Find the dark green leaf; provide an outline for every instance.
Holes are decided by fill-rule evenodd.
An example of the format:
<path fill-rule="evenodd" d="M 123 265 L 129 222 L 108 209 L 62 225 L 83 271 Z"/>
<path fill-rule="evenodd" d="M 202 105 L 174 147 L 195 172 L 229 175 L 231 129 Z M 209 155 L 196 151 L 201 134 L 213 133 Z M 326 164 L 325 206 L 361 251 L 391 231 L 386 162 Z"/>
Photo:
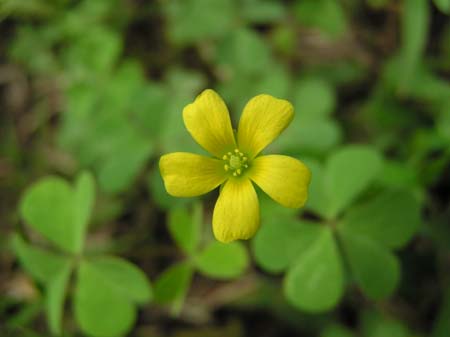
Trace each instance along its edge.
<path fill-rule="evenodd" d="M 382 245 L 392 248 L 399 248 L 405 245 L 411 238 L 418 229 L 420 222 L 420 204 L 410 192 L 403 190 L 393 191 L 385 192 L 368 202 L 360 206 L 350 210 L 345 216 L 342 222 L 338 225 L 344 227 L 346 231 L 372 239 Z"/>
<path fill-rule="evenodd" d="M 342 240 L 347 259 L 349 263 L 352 272 L 357 282 L 367 296 L 375 300 L 385 298 L 393 293 L 397 286 L 400 278 L 400 267 L 398 259 L 385 247 L 369 238 L 356 234 L 351 233 L 351 231 L 342 230 L 339 232 Z"/>

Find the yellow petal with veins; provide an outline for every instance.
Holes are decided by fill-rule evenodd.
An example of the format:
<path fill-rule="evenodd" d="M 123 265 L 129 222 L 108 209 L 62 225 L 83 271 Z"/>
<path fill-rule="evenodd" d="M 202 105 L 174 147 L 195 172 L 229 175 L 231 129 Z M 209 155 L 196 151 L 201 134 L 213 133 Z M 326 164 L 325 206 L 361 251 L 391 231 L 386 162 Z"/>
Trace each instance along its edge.
<path fill-rule="evenodd" d="M 235 149 L 236 145 L 229 114 L 227 107 L 219 95 L 211 89 L 207 89 L 198 96 L 193 103 L 186 106 L 183 111 L 183 117 L 186 128 L 199 145 L 218 158 L 222 158 L 224 154 Z"/>
<path fill-rule="evenodd" d="M 170 195 L 180 197 L 190 197 L 204 194 L 212 190 L 224 182 L 226 178 L 226 173 L 223 167 L 223 161 L 191 153 L 178 152 L 168 154 L 161 157 L 159 164 L 161 174 L 164 181 L 165 188 Z"/>
<path fill-rule="evenodd" d="M 259 203 L 256 192 L 250 180 L 245 178 L 240 178 L 236 179 L 232 178 L 226 182 L 221 191 L 215 206 L 213 216 L 213 232 L 217 240 L 225 243 L 240 239 L 249 239 L 254 235 L 259 227 L 260 220 L 259 217 Z"/>
<path fill-rule="evenodd" d="M 239 149 L 251 158 L 253 158 L 277 137 L 289 125 L 293 118 L 294 114 L 293 107 L 291 103 L 285 100 L 276 98 L 272 96 L 263 94 L 255 97 L 250 100 L 245 107 L 241 117 L 238 129 L 238 145 Z"/>
<path fill-rule="evenodd" d="M 299 208 L 303 206 L 307 200 L 308 188 L 311 178 L 311 172 L 302 162 L 292 157 L 280 155 L 268 155 L 258 157 L 253 160 L 251 168 L 249 171 L 249 177 L 265 192 L 274 200 L 286 207 L 295 208 Z"/>

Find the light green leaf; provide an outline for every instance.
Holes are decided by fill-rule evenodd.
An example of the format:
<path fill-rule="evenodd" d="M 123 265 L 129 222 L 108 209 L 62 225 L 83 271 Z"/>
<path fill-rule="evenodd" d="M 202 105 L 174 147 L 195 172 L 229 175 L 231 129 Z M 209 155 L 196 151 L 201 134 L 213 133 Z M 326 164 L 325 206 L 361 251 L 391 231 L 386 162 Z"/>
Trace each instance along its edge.
<path fill-rule="evenodd" d="M 63 57 L 67 71 L 77 78 L 79 77 L 90 76 L 94 73 L 106 73 L 111 70 L 114 64 L 117 60 L 122 50 L 122 41 L 116 33 L 107 29 L 100 25 L 93 25 L 88 34 L 81 34 L 74 42 L 64 49 Z"/>
<path fill-rule="evenodd" d="M 175 0 L 162 3 L 168 20 L 169 36 L 173 42 L 183 45 L 202 41 L 209 38 L 216 38 L 222 36 L 231 29 L 235 15 L 233 2 L 226 0 L 217 0 L 213 1 L 205 0 Z"/>
<path fill-rule="evenodd" d="M 325 191 L 324 184 L 324 167 L 316 160 L 308 158 L 303 160 L 305 164 L 311 171 L 313 179 L 311 181 L 309 188 L 308 195 L 308 199 L 305 206 L 307 209 L 312 211 L 323 218 L 327 218 L 327 213 L 329 209 L 329 201 Z"/>
<path fill-rule="evenodd" d="M 247 267 L 249 262 L 246 250 L 242 244 L 238 242 L 234 242 L 226 244 L 215 241 L 207 246 L 195 259 L 195 264 L 199 271 L 206 276 L 217 279 L 231 279 L 236 278 L 242 275 Z"/>
<path fill-rule="evenodd" d="M 342 137 L 342 131 L 338 124 L 333 120 L 328 118 L 326 119 L 303 122 L 300 119 L 294 118 L 294 120 L 284 133 L 273 143 L 273 147 L 277 149 L 281 152 L 287 152 L 297 154 L 306 151 L 314 153 L 322 153 L 330 150 L 340 142 Z"/>
<path fill-rule="evenodd" d="M 300 222 L 292 218 L 282 217 L 277 218 L 266 221 L 257 233 L 252 243 L 252 247 L 255 258 L 258 264 L 267 271 L 275 273 L 282 272 L 298 259 L 299 256 L 308 251 L 317 238 L 321 231 L 321 226 L 317 224 L 305 222 Z"/>
<path fill-rule="evenodd" d="M 343 227 L 348 232 L 370 238 L 382 245 L 392 248 L 399 248 L 405 245 L 412 237 L 417 230 L 420 224 L 420 204 L 410 192 L 403 190 L 385 192 L 368 202 L 360 206 L 350 210 L 338 226 Z"/>
<path fill-rule="evenodd" d="M 375 149 L 368 146 L 358 145 L 351 145 L 340 149 L 331 155 L 327 163 L 324 184 L 325 191 L 329 198 L 330 204 L 329 216 L 333 218 L 337 216 L 343 209 L 351 204 L 358 196 L 376 177 L 382 169 L 382 158 L 379 152 Z"/>
<path fill-rule="evenodd" d="M 22 239 L 20 235 L 16 234 L 12 238 L 12 246 L 24 269 L 40 282 L 47 283 L 51 281 L 54 276 L 60 274 L 70 263 L 70 259 L 28 244 Z"/>
<path fill-rule="evenodd" d="M 337 304 L 343 293 L 343 274 L 341 258 L 331 231 L 328 227 L 323 227 L 317 236 L 315 241 L 298 259 L 295 265 L 288 271 L 284 280 L 284 291 L 285 295 L 291 304 L 300 309 L 310 312 L 320 312 L 328 310 L 332 308 Z"/>
<path fill-rule="evenodd" d="M 190 285 L 193 274 L 193 267 L 184 261 L 183 263 L 178 263 L 171 266 L 162 273 L 155 284 L 155 301 L 158 303 L 165 304 L 172 303 L 177 312 L 181 307 Z"/>
<path fill-rule="evenodd" d="M 446 14 L 450 14 L 450 0 L 434 0 L 434 4 L 438 7 L 440 11 Z"/>
<path fill-rule="evenodd" d="M 25 221 L 36 230 L 63 250 L 75 253 L 79 252 L 78 233 L 76 214 L 76 210 L 74 207 L 74 199 L 71 187 L 65 180 L 57 177 L 47 177 L 40 180 L 27 189 L 20 203 L 20 212 Z"/>
<path fill-rule="evenodd" d="M 409 88 L 409 83 L 415 74 L 414 74 L 419 63 L 426 43 L 428 31 L 429 19 L 429 5 L 427 0 L 405 0 L 402 18 L 402 43 L 403 43 L 401 52 L 402 58 L 402 64 L 403 74 L 401 83 L 402 89 Z"/>
<path fill-rule="evenodd" d="M 358 284 L 369 298 L 376 300 L 385 298 L 393 293 L 397 286 L 400 278 L 400 267 L 398 259 L 382 245 L 364 236 L 351 233 L 351 231 L 341 230 L 339 231 L 347 258 L 352 272 Z"/>
<path fill-rule="evenodd" d="M 174 208 L 170 211 L 169 216 L 168 225 L 170 233 L 181 249 L 183 249 L 186 254 L 194 254 L 200 239 L 201 213 L 201 207 L 198 203 L 192 212 L 189 212 L 187 208 L 181 207 Z"/>
<path fill-rule="evenodd" d="M 68 284 L 72 269 L 72 264 L 66 264 L 63 269 L 56 274 L 54 274 L 50 282 L 48 282 L 46 289 L 46 310 L 49 327 L 52 334 L 57 335 L 61 334 L 62 319 L 63 315 L 66 292 Z"/>
<path fill-rule="evenodd" d="M 123 140 L 123 144 L 118 144 L 117 148 L 109 155 L 106 162 L 100 167 L 98 175 L 99 177 L 99 184 L 105 192 L 112 193 L 116 193 L 121 192 L 129 186 L 133 181 L 146 162 L 150 155 L 153 147 L 149 140 L 136 134 L 135 135 Z"/>
<path fill-rule="evenodd" d="M 275 1 L 271 0 L 244 0 L 240 6 L 240 15 L 247 21 L 251 23 L 268 23 L 275 22 L 280 20 L 284 18 L 285 12 L 285 7 L 281 4 Z"/>
<path fill-rule="evenodd" d="M 270 50 L 267 45 L 259 34 L 252 30 L 244 28 L 234 30 L 228 35 L 219 46 L 217 57 L 217 65 L 225 72 L 232 76 L 237 76 L 241 77 L 249 74 L 256 75 L 266 71 L 271 64 L 271 57 Z"/>
<path fill-rule="evenodd" d="M 94 177 L 88 172 L 82 172 L 77 178 L 74 188 L 74 195 L 75 203 L 74 207 L 76 208 L 77 216 L 77 222 L 76 226 L 78 230 L 74 234 L 78 236 L 74 239 L 77 243 L 78 251 L 80 251 L 85 239 L 85 235 L 94 204 L 95 200 L 95 184 Z"/>
<path fill-rule="evenodd" d="M 107 337 L 124 335 L 133 325 L 136 315 L 136 311 L 133 305 L 123 291 L 119 290 L 107 279 L 105 275 L 89 262 L 83 261 L 80 265 L 74 297 L 74 313 L 81 330 L 89 336 L 100 337 Z"/>
<path fill-rule="evenodd" d="M 89 268 L 103 278 L 108 287 L 109 287 L 129 300 L 139 304 L 148 302 L 152 297 L 152 290 L 149 282 L 146 276 L 141 269 L 125 260 L 117 257 L 109 256 L 104 256 L 100 257 L 96 257 L 89 260 Z"/>
<path fill-rule="evenodd" d="M 316 27 L 329 36 L 333 38 L 340 36 L 346 31 L 347 27 L 345 15 L 339 1 L 335 0 L 299 0 L 294 9 L 296 15 L 301 23 L 307 26 Z"/>
<path fill-rule="evenodd" d="M 328 82 L 316 77 L 300 80 L 296 87 L 295 94 L 293 102 L 297 116 L 301 121 L 303 123 L 310 121 L 314 121 L 321 120 L 329 116 L 334 110 L 336 103 L 336 99 L 334 89 Z"/>

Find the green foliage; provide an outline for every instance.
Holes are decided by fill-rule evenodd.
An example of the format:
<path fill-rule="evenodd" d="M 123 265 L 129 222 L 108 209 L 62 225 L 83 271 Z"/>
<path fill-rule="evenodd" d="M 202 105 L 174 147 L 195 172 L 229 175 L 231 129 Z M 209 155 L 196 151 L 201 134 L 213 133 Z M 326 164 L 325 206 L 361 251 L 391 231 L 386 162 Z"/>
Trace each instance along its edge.
<path fill-rule="evenodd" d="M 236 278 L 242 275 L 249 263 L 246 251 L 242 245 L 236 242 L 228 244 L 224 244 L 219 242 L 212 242 L 202 251 L 198 255 L 195 260 L 195 264 L 198 270 L 203 274 L 212 278 L 221 279 L 229 279 Z"/>
<path fill-rule="evenodd" d="M 320 312 L 334 307 L 338 302 L 343 292 L 344 279 L 341 258 L 331 231 L 327 228 L 321 228 L 318 232 L 306 251 L 298 257 L 295 265 L 287 272 L 284 284 L 285 295 L 292 304 L 301 309 L 311 312 Z"/>
<path fill-rule="evenodd" d="M 336 37 L 342 34 L 346 31 L 346 21 L 344 12 L 339 1 L 335 0 L 298 0 L 295 9 L 295 13 L 301 23 L 307 26 L 316 27 L 331 37 Z"/>
<path fill-rule="evenodd" d="M 46 177 L 37 182 L 26 191 L 20 203 L 20 211 L 23 218 L 27 223 L 49 240 L 61 251 L 50 251 L 28 244 L 18 235 L 14 236 L 12 244 L 15 251 L 24 268 L 38 281 L 45 285 L 45 306 L 49 327 L 53 334 L 60 334 L 62 330 L 62 322 L 65 298 L 71 273 L 75 268 L 77 275 L 73 302 L 75 315 L 80 328 L 89 335 L 97 337 L 119 335 L 126 333 L 131 328 L 136 316 L 135 304 L 144 304 L 152 298 L 152 290 L 145 274 L 139 269 L 125 260 L 111 256 L 85 257 L 82 250 L 88 223 L 92 213 L 95 200 L 95 183 L 91 174 L 83 171 L 77 178 L 73 187 L 63 179 L 58 177 Z"/>
<path fill-rule="evenodd" d="M 357 200 L 373 183 L 382 170 L 384 161 L 380 153 L 370 146 L 351 145 L 341 148 L 328 158 L 325 168 L 315 160 L 305 160 L 313 175 L 307 207 L 320 216 L 322 221 L 314 223 L 296 219 L 288 215 L 268 218 L 254 240 L 253 249 L 256 261 L 265 270 L 275 273 L 285 272 L 284 279 L 284 292 L 289 302 L 300 309 L 310 312 L 321 312 L 335 307 L 343 295 L 346 278 L 344 272 L 344 264 L 350 267 L 350 279 L 354 279 L 366 296 L 375 300 L 386 298 L 394 292 L 400 279 L 400 267 L 398 259 L 390 250 L 401 248 L 409 242 L 420 226 L 420 202 L 406 189 L 383 190 L 361 202 Z"/>
<path fill-rule="evenodd" d="M 203 219 L 201 214 L 202 210 L 199 204 L 196 204 L 191 212 L 187 207 L 179 207 L 171 209 L 168 216 L 168 228 L 171 235 L 177 245 L 183 252 L 186 256 L 186 259 L 171 266 L 165 270 L 156 282 L 155 287 L 155 298 L 157 302 L 170 305 L 173 314 L 178 314 L 182 307 L 186 294 L 188 291 L 194 272 L 197 271 L 203 275 L 210 278 L 224 281 L 239 278 L 245 271 L 249 264 L 247 253 L 243 245 L 239 242 L 234 242 L 229 244 L 225 244 L 215 241 L 201 244 L 200 237 Z"/>
<path fill-rule="evenodd" d="M 294 0 L 174 0 L 148 1 L 96 0 L 0 0 L 0 22 L 2 61 L 0 80 L 3 92 L 0 103 L 0 182 L 1 206 L 0 225 L 0 289 L 0 336 L 88 335 L 95 336 L 144 335 L 166 333 L 175 336 L 261 335 L 260 316 L 270 318 L 270 327 L 282 333 L 327 337 L 447 337 L 449 329 L 448 262 L 449 243 L 448 170 L 450 163 L 450 47 L 449 0 Z M 160 154 L 176 151 L 200 151 L 183 124 L 182 109 L 207 87 L 215 88 L 226 102 L 235 125 L 248 99 L 264 92 L 293 102 L 296 117 L 280 137 L 263 152 L 292 155 L 306 163 L 313 173 L 306 207 L 300 210 L 283 208 L 265 197 L 260 198 L 261 228 L 250 244 L 254 266 L 242 242 L 223 245 L 212 241 L 209 220 L 213 205 L 208 195 L 203 207 L 191 200 L 168 196 L 157 167 Z M 158 279 L 153 290 L 141 270 L 113 254 L 125 255 Z M 49 171 L 72 177 L 82 171 L 71 184 L 56 175 L 28 184 Z M 137 308 L 154 299 L 155 305 L 143 307 L 142 319 L 136 319 Z M 169 322 L 159 306 L 167 306 L 172 317 Z M 22 274 L 22 270 L 38 283 L 37 288 Z M 20 264 L 11 263 L 10 246 Z M 204 284 L 214 300 L 205 300 Z M 40 321 L 44 310 L 49 331 Z M 88 224 L 97 231 L 87 237 Z"/>

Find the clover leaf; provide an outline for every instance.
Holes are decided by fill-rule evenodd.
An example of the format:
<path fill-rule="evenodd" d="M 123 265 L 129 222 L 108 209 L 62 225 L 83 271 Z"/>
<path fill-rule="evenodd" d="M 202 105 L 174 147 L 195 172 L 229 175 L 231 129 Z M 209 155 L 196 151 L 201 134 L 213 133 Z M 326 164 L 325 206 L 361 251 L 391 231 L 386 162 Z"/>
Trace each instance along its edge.
<path fill-rule="evenodd" d="M 182 207 L 181 206 L 171 209 L 168 215 L 168 228 L 170 233 L 180 250 L 185 254 L 185 258 L 166 269 L 156 282 L 155 287 L 155 300 L 160 303 L 170 305 L 173 314 L 178 314 L 181 309 L 191 281 L 193 276 L 196 271 L 207 277 L 219 280 L 228 280 L 240 277 L 248 267 L 249 261 L 247 253 L 244 247 L 241 243 L 237 242 L 226 244 L 215 241 L 208 242 L 205 244 L 200 243 L 200 234 L 203 220 L 201 206 L 197 202 L 191 211 L 186 206 Z"/>
<path fill-rule="evenodd" d="M 77 273 L 73 303 L 75 316 L 82 331 L 91 336 L 98 337 L 123 335 L 129 330 L 136 317 L 136 305 L 148 302 L 152 297 L 152 291 L 148 279 L 142 271 L 125 260 L 112 256 L 84 256 L 83 247 L 88 223 L 91 216 L 95 200 L 95 183 L 91 174 L 83 171 L 72 186 L 62 178 L 52 176 L 43 178 L 28 189 L 22 198 L 19 208 L 21 216 L 27 224 L 46 238 L 56 247 L 51 251 L 28 243 L 18 234 L 13 237 L 12 244 L 18 258 L 26 271 L 45 287 L 45 309 L 50 330 L 54 334 L 60 334 L 62 330 L 62 322 L 64 306 L 69 280 L 73 271 Z"/>

